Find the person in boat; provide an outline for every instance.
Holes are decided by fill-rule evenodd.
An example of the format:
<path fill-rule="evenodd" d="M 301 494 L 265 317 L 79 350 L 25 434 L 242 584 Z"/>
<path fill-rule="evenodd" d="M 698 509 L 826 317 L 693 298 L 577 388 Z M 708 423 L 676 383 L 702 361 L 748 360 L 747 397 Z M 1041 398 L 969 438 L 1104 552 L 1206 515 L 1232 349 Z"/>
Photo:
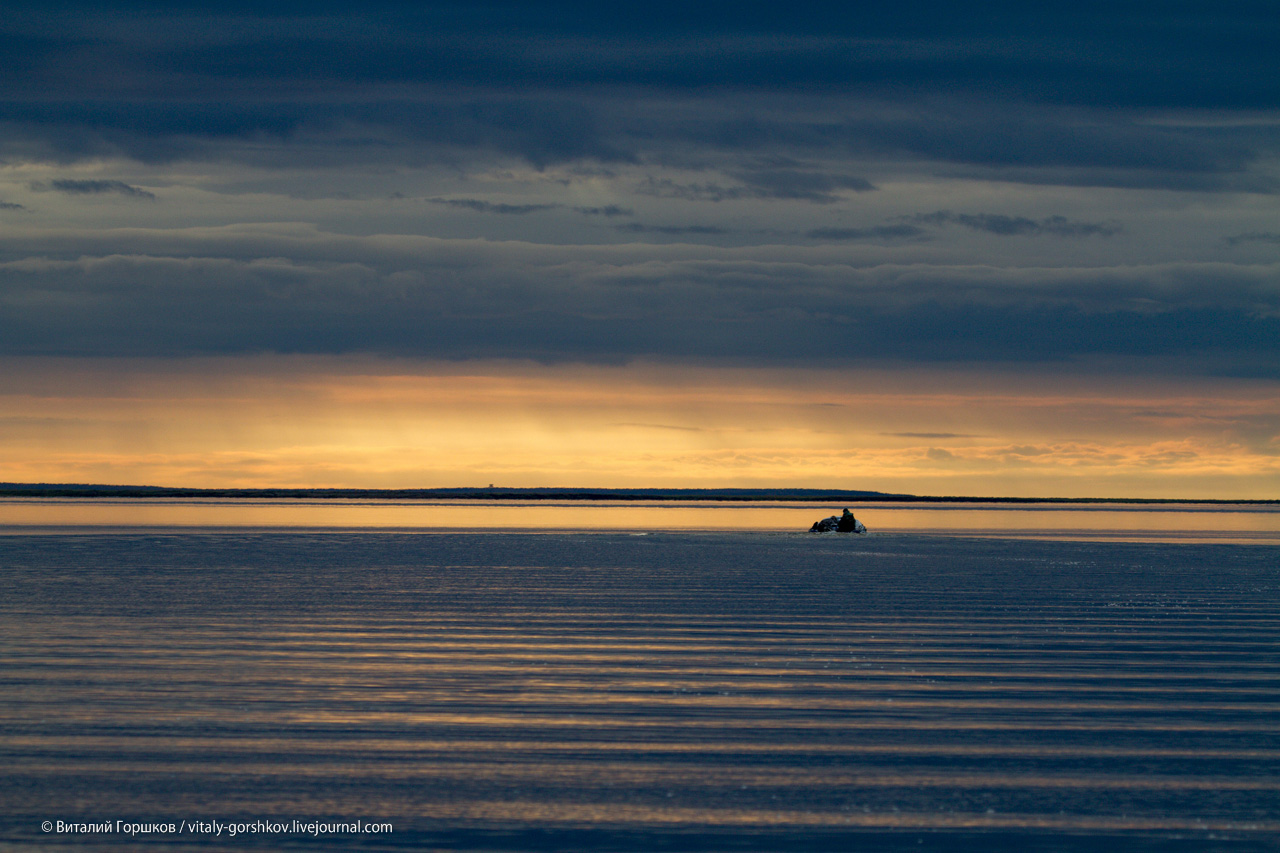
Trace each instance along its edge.
<path fill-rule="evenodd" d="M 855 518 L 848 508 L 845 508 L 841 517 L 834 516 L 815 522 L 809 532 L 841 532 L 861 534 L 867 534 L 866 526 Z"/>

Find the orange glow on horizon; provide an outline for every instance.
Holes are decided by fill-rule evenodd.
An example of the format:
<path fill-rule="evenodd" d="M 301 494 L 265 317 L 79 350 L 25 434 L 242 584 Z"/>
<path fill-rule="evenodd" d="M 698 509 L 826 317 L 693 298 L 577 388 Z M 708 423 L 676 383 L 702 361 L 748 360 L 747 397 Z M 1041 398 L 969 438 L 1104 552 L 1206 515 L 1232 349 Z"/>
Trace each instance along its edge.
<path fill-rule="evenodd" d="M 527 363 L 441 363 L 266 357 L 173 362 L 9 359 L 0 387 L 0 481 L 116 483 L 204 487 L 327 487 L 405 488 L 443 486 L 722 487 L 818 487 L 938 494 L 1125 497 L 1276 498 L 1280 482 L 1280 398 L 1273 383 L 1244 380 L 1169 381 L 1064 375 L 1052 381 L 1008 371 L 893 369 L 830 371 L 632 365 L 621 367 L 544 366 Z"/>

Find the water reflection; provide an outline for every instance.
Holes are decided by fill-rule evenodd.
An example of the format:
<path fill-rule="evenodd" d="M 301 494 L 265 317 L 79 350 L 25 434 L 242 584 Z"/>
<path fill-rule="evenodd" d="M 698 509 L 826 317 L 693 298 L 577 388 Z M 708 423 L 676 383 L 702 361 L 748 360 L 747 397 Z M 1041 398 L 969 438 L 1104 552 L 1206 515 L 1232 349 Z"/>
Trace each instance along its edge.
<path fill-rule="evenodd" d="M 725 531 L 804 532 L 816 520 L 840 510 L 831 505 L 765 502 L 488 501 L 315 500 L 301 499 L 138 499 L 0 498 L 0 532 L 21 532 L 23 528 L 272 528 L 521 531 L 607 530 L 656 531 Z M 1156 504 L 948 504 L 854 503 L 854 512 L 876 533 L 910 533 L 1092 540 L 1280 543 L 1280 507 L 1268 505 Z"/>
<path fill-rule="evenodd" d="M 122 850 L 137 839 L 48 835 L 39 825 L 56 808 L 55 818 L 389 819 L 395 834 L 358 842 L 363 850 L 712 850 L 1059 851 L 1068 849 L 1238 852 L 1274 849 L 1280 788 L 1280 635 L 1275 548 L 1024 541 L 890 535 L 843 539 L 788 535 L 467 534 L 245 529 L 93 534 L 0 536 L 0 658 L 6 662 L 0 701 L 0 824 L 17 827 L 0 847 L 25 853 L 66 846 Z M 351 849 L 353 838 L 275 837 L 252 842 L 253 849 Z M 201 851 L 244 851 L 248 838 L 199 840 Z"/>

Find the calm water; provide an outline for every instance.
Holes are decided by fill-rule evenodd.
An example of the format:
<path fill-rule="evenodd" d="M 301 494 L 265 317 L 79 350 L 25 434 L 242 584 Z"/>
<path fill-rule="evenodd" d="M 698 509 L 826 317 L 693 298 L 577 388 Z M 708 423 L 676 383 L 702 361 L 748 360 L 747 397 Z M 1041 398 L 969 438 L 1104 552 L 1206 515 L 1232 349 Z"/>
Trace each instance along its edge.
<path fill-rule="evenodd" d="M 806 531 L 813 521 L 839 512 L 843 507 L 818 504 L 736 502 L 452 501 L 197 499 L 0 499 L 0 534 L 46 530 L 82 532 L 96 528 L 136 529 L 142 527 L 208 529 L 212 527 L 374 529 L 485 531 L 581 531 L 586 530 L 685 531 L 748 530 L 771 532 Z M 1280 505 L 941 504 L 861 503 L 854 505 L 855 514 L 869 523 L 873 532 L 900 532 L 1030 538 L 1179 542 L 1253 542 L 1280 545 Z"/>
<path fill-rule="evenodd" d="M 112 503 L 33 516 L 24 501 L 0 509 L 0 848 L 9 849 L 161 849 L 712 850 L 1280 850 L 1280 554 L 1272 515 L 1211 512 L 1047 509 L 1001 529 L 989 508 L 931 510 L 930 533 L 913 532 L 870 506 L 854 508 L 874 532 L 864 538 L 728 529 L 731 523 L 603 530 L 602 507 L 576 532 L 536 526 L 516 508 L 445 508 L 442 513 L 484 511 L 485 531 L 461 533 L 422 505 L 293 506 L 159 505 L 132 517 Z M 113 823 L 250 822 L 259 832 L 125 834 Z M 291 821 L 391 823 L 391 831 L 295 832 Z M 112 831 L 42 831 L 41 822 L 111 823 Z M 832 508 L 801 508 L 803 527 Z M 1062 526 L 1054 512 L 1089 522 Z"/>

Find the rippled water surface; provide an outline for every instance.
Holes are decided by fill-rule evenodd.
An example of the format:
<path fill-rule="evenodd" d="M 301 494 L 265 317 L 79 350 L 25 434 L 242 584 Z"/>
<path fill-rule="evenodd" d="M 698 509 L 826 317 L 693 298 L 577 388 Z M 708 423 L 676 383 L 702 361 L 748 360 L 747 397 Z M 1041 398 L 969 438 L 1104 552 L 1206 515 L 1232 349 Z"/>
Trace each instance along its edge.
<path fill-rule="evenodd" d="M 14 850 L 83 848 L 557 850 L 1277 850 L 1280 839 L 1280 548 L 1266 542 L 1085 541 L 1020 534 L 926 535 L 889 530 L 866 538 L 744 531 L 404 532 L 400 530 L 77 528 L 74 534 L 19 525 L 0 537 L 0 846 Z M 42 821 L 115 821 L 389 821 L 391 832 L 210 835 L 41 830 Z"/>

